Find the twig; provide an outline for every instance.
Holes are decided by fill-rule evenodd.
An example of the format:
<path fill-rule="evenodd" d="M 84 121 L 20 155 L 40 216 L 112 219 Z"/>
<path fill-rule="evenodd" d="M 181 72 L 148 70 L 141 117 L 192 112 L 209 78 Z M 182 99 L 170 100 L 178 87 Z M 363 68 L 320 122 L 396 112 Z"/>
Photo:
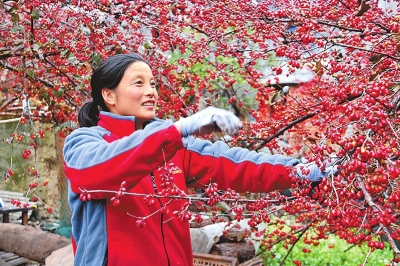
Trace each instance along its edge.
<path fill-rule="evenodd" d="M 304 234 L 310 227 L 310 226 L 315 220 L 313 221 L 303 228 L 302 231 L 299 236 L 295 242 L 289 249 L 282 261 L 281 261 L 279 265 L 281 266 L 285 264 L 284 263 L 287 258 L 294 247 L 298 242 Z"/>
<path fill-rule="evenodd" d="M 362 189 L 364 196 L 365 199 L 369 206 L 373 209 L 378 209 L 381 211 L 382 211 L 373 201 L 372 197 L 366 189 L 363 182 L 359 176 L 356 177 L 361 189 Z M 387 240 L 390 245 L 390 246 L 398 258 L 399 256 L 400 258 L 400 250 L 398 249 L 396 244 L 393 239 L 389 230 L 381 223 L 379 223 L 380 228 L 383 230 L 387 238 Z"/>
<path fill-rule="evenodd" d="M 367 262 L 372 250 L 372 248 L 370 248 L 363 263 L 362 265 L 366 265 Z"/>
<path fill-rule="evenodd" d="M 211 198 L 205 197 L 201 197 L 183 196 L 171 195 L 167 195 L 153 194 L 155 195 L 151 195 L 155 198 L 161 198 L 180 199 L 184 199 L 196 201 L 207 201 Z M 119 191 L 111 190 L 87 190 L 83 188 L 80 188 L 81 192 L 84 193 L 95 193 L 99 192 L 106 193 L 111 193 L 115 194 Z M 248 202 L 250 203 L 257 202 L 260 200 L 254 199 L 255 200 L 250 199 L 246 199 L 242 198 L 238 199 L 234 199 L 230 198 L 232 199 L 223 199 L 223 201 L 230 202 Z M 122 192 L 122 195 L 139 196 L 148 196 L 149 194 L 136 193 L 130 192 Z M 284 201 L 282 200 L 265 200 L 266 202 L 271 203 L 278 203 Z M 284 200 L 286 201 L 295 199 L 297 197 L 289 197 Z"/>

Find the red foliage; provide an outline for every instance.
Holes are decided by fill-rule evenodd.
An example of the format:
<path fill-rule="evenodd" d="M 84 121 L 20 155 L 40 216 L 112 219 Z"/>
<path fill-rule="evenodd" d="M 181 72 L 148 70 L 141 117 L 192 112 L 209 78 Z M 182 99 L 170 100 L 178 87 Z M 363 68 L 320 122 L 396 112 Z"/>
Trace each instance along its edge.
<path fill-rule="evenodd" d="M 253 204 L 248 212 L 259 213 L 251 218 L 252 226 L 270 219 L 266 213 L 273 213 L 280 209 L 294 214 L 298 222 L 310 226 L 324 225 L 319 238 L 331 232 L 337 232 L 350 243 L 367 242 L 371 248 L 381 248 L 381 242 L 370 241 L 370 236 L 385 234 L 389 241 L 400 238 L 399 222 L 400 198 L 398 187 L 400 168 L 399 117 L 400 89 L 400 25 L 395 2 L 383 8 L 378 0 L 362 6 L 356 0 L 342 1 L 210 1 L 69 1 L 4 1 L 0 19 L 0 76 L 13 80 L 14 86 L 1 88 L 11 97 L 23 98 L 23 93 L 47 107 L 51 114 L 50 120 L 58 125 L 69 121 L 76 122 L 76 110 L 90 95 L 89 79 L 91 72 L 101 59 L 116 53 L 139 52 L 149 59 L 153 67 L 160 92 L 159 117 L 174 116 L 186 116 L 203 104 L 220 105 L 225 101 L 243 118 L 253 117 L 255 123 L 247 123 L 241 134 L 232 140 L 232 144 L 256 150 L 264 148 L 320 162 L 328 156 L 341 158 L 339 176 L 327 178 L 312 190 L 307 183 L 301 182 L 291 190 L 293 197 L 288 198 L 277 192 L 270 193 L 266 198 L 275 204 Z M 211 183 L 208 190 L 210 206 L 225 198 L 215 191 L 216 187 Z M 311 72 L 311 78 L 305 81 L 289 79 L 299 70 Z M 300 228 L 293 227 L 292 231 L 280 237 L 289 244 Z M 232 206 L 239 220 L 243 217 L 242 203 Z M 189 219 L 185 208 L 178 215 L 178 219 Z M 245 98 L 255 91 L 254 103 Z M 24 151 L 23 157 L 29 159 L 31 149 Z M 399 252 L 394 243 L 389 242 L 398 257 Z M 139 226 L 144 227 L 146 222 L 141 220 Z M 198 71 L 199 62 L 205 67 Z"/>

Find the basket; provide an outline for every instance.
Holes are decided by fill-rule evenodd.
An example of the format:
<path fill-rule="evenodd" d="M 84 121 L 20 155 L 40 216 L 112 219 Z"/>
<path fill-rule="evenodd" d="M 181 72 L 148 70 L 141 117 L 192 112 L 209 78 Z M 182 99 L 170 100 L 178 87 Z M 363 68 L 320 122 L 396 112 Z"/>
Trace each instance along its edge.
<path fill-rule="evenodd" d="M 223 256 L 210 254 L 198 253 L 194 252 L 193 255 L 193 265 L 196 266 L 237 266 L 239 263 L 237 259 L 238 258 Z"/>

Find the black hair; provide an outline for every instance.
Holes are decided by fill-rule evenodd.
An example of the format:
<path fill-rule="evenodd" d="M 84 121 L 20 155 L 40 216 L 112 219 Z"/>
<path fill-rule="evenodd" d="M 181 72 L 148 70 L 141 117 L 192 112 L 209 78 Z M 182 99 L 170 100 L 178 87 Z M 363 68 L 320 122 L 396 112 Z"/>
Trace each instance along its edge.
<path fill-rule="evenodd" d="M 92 91 L 91 93 L 92 99 L 84 104 L 79 111 L 78 116 L 78 122 L 80 127 L 87 127 L 96 126 L 99 120 L 99 116 L 100 110 L 109 111 L 105 103 L 101 92 L 104 88 L 115 89 L 120 82 L 126 70 L 132 63 L 139 62 L 143 62 L 151 66 L 145 59 L 138 54 L 131 53 L 129 54 L 119 54 L 109 57 L 101 63 L 94 71 L 91 77 L 91 85 Z"/>

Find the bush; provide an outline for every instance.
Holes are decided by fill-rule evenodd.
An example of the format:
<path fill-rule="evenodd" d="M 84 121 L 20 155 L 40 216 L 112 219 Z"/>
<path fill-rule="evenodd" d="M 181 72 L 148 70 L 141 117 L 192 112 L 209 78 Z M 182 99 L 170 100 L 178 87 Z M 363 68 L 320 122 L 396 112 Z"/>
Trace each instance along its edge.
<path fill-rule="evenodd" d="M 370 252 L 370 248 L 365 243 L 360 246 L 349 244 L 335 235 L 328 235 L 330 236 L 326 239 L 319 240 L 319 244 L 316 246 L 304 243 L 304 237 L 299 240 L 295 245 L 286 259 L 284 265 L 339 265 L 343 266 L 366 265 L 376 266 L 385 265 L 389 265 L 393 259 L 393 252 L 386 242 L 384 250 L 375 250 Z M 269 251 L 264 251 L 261 255 L 264 261 L 264 265 L 272 266 L 279 265 L 289 251 L 281 244 L 277 244 Z"/>

